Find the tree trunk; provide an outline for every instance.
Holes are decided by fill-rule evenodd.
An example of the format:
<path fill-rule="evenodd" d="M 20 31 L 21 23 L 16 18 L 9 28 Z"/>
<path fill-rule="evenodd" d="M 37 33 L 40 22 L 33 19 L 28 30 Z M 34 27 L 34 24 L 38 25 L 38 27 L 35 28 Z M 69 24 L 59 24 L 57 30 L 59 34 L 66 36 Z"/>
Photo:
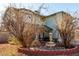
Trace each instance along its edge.
<path fill-rule="evenodd" d="M 23 39 L 20 38 L 19 40 L 22 46 L 22 47 L 26 47 L 26 45 Z"/>

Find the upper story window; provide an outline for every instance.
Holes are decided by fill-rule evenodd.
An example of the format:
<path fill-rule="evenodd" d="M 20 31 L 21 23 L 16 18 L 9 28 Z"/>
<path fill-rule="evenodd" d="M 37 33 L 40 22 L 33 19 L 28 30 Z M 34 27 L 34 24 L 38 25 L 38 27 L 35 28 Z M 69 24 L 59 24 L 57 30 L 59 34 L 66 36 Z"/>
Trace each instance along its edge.
<path fill-rule="evenodd" d="M 23 16 L 24 21 L 30 23 L 31 23 L 33 18 L 32 15 L 28 14 L 27 14 Z"/>

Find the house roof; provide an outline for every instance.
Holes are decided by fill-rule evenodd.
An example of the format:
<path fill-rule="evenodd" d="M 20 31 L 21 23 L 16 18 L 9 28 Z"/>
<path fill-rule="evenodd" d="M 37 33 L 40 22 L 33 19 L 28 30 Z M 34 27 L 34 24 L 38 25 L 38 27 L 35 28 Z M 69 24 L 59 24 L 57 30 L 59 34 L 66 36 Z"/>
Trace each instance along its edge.
<path fill-rule="evenodd" d="M 46 17 L 54 16 L 55 15 L 60 13 L 67 14 L 71 16 L 69 13 L 63 11 L 59 11 L 59 12 L 54 13 L 47 16 Z"/>
<path fill-rule="evenodd" d="M 21 8 L 10 7 L 7 9 L 11 9 L 12 8 L 16 10 L 22 10 L 32 12 L 32 13 L 41 17 L 44 18 L 56 15 L 57 14 L 62 13 L 67 14 L 71 16 L 69 13 L 62 11 L 57 12 L 49 15 L 48 16 L 42 15 L 41 16 L 38 12 L 30 10 L 31 9 Z"/>
<path fill-rule="evenodd" d="M 12 7 L 8 7 L 8 9 L 6 10 L 13 9 L 19 11 L 20 10 L 29 11 L 27 12 L 32 12 L 32 13 L 42 17 L 46 17 L 42 15 L 41 15 L 36 12 L 29 9 L 24 8 L 20 8 Z"/>

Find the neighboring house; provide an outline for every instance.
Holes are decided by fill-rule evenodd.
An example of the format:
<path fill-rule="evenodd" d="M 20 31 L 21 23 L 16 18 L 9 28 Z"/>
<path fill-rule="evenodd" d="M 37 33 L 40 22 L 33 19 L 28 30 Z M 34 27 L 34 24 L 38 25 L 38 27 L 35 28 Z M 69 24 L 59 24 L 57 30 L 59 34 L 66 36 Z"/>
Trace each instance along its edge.
<path fill-rule="evenodd" d="M 75 30 L 75 35 L 74 39 L 71 43 L 75 45 L 79 45 L 79 28 Z"/>

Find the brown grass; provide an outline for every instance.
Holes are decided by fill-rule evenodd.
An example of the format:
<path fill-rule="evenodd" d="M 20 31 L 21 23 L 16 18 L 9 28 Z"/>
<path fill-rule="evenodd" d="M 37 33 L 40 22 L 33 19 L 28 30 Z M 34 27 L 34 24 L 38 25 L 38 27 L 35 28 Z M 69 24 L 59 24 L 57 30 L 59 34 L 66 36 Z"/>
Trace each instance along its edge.
<path fill-rule="evenodd" d="M 21 54 L 19 53 L 18 52 L 18 48 L 21 46 L 7 44 L 0 44 L 0 56 L 16 56 Z"/>

